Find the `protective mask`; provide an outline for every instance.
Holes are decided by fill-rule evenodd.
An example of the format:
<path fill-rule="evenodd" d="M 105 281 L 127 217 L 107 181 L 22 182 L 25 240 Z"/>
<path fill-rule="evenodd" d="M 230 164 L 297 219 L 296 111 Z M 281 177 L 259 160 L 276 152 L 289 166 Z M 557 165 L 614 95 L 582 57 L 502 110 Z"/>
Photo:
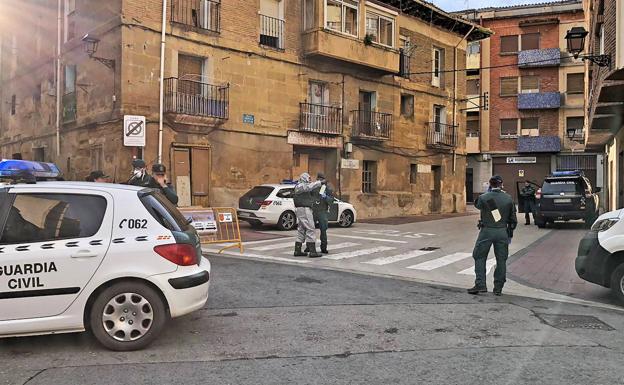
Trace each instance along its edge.
<path fill-rule="evenodd" d="M 133 172 L 133 176 L 137 178 L 142 178 L 144 174 L 144 170 L 140 169 L 135 169 Z"/>

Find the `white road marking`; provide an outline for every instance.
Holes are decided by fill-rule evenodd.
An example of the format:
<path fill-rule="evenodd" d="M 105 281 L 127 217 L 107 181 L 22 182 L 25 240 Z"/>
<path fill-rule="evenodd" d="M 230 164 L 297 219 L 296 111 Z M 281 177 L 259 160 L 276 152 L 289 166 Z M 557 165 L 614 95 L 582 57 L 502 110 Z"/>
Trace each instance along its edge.
<path fill-rule="evenodd" d="M 258 251 L 266 251 L 285 248 L 290 247 L 294 247 L 294 240 L 290 240 L 292 241 L 262 246 L 248 248 L 251 250 Z"/>
<path fill-rule="evenodd" d="M 239 256 L 258 259 L 278 261 L 283 262 L 298 263 L 303 264 L 312 262 L 311 260 L 305 259 L 294 259 L 278 257 L 269 256 L 247 253 L 226 252 L 228 251 L 221 253 L 222 254 L 234 256 Z"/>
<path fill-rule="evenodd" d="M 347 242 L 343 242 L 345 243 L 334 244 L 336 245 L 329 244 L 328 247 L 329 251 L 331 252 L 334 250 L 342 249 L 350 247 L 355 247 L 360 245 L 356 243 Z M 287 252 L 282 253 L 284 254 L 291 254 L 292 256 L 293 251 L 289 251 Z M 317 248 L 320 245 L 318 244 L 317 244 Z M 316 250 L 319 251 L 318 249 Z"/>
<path fill-rule="evenodd" d="M 425 262 L 415 265 L 407 267 L 409 269 L 423 270 L 428 271 L 436 269 L 456 262 L 469 257 L 473 254 L 470 253 L 455 253 L 451 254 Z"/>
<path fill-rule="evenodd" d="M 346 238 L 359 239 L 372 241 L 376 241 L 394 243 L 401 243 L 403 244 L 408 243 L 407 241 L 393 240 L 377 238 L 366 237 L 362 236 L 356 236 L 337 234 L 330 234 L 330 237 L 339 237 Z"/>
<path fill-rule="evenodd" d="M 492 259 L 488 259 L 486 263 L 486 275 L 487 275 L 491 272 L 492 268 L 496 266 L 496 260 L 497 259 L 493 258 Z M 458 274 L 470 275 L 475 276 L 474 267 L 470 268 L 466 269 L 459 272 Z"/>
<path fill-rule="evenodd" d="M 327 256 L 322 259 L 336 260 L 340 260 L 357 257 L 359 256 L 372 254 L 374 253 L 387 251 L 396 249 L 393 247 L 382 246 L 373 248 L 357 250 L 353 251 L 340 253 Z"/>
<path fill-rule="evenodd" d="M 264 243 L 271 242 L 286 240 L 291 239 L 294 241 L 294 237 L 286 236 L 288 237 L 278 237 L 269 239 L 253 241 L 244 241 L 243 244 L 246 245 L 252 245 Z"/>
<path fill-rule="evenodd" d="M 364 262 L 362 262 L 366 264 L 379 265 L 384 265 L 393 263 L 413 258 L 428 254 L 434 252 L 432 251 L 416 250 L 412 250 L 412 251 L 405 253 L 392 256 L 384 257 L 379 258 Z"/>

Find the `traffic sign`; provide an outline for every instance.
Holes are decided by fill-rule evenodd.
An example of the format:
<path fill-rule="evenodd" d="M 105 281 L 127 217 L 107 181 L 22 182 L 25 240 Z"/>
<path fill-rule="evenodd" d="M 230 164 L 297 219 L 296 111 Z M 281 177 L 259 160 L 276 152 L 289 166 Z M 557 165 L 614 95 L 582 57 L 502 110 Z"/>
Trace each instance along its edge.
<path fill-rule="evenodd" d="M 124 115 L 124 123 L 123 127 L 124 141 L 124 146 L 137 147 L 145 147 L 146 139 L 146 120 L 145 116 Z"/>

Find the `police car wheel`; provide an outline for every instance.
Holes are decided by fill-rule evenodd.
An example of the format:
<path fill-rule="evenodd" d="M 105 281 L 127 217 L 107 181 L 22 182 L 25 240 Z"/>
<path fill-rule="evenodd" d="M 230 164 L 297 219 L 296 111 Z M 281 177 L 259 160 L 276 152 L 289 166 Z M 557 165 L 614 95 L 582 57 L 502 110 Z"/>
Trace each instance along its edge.
<path fill-rule="evenodd" d="M 151 343 L 158 335 L 162 329 L 168 317 L 167 311 L 162 299 L 155 290 L 144 284 L 136 282 L 122 282 L 109 287 L 99 294 L 92 307 L 89 316 L 90 330 L 98 341 L 108 349 L 118 351 L 127 351 L 143 349 Z"/>
<path fill-rule="evenodd" d="M 611 282 L 610 286 L 612 291 L 617 298 L 621 304 L 624 304 L 624 263 L 618 266 L 613 272 L 611 276 Z"/>
<path fill-rule="evenodd" d="M 345 228 L 350 227 L 353 223 L 353 214 L 350 210 L 346 210 L 341 213 L 339 220 L 339 226 Z"/>
<path fill-rule="evenodd" d="M 297 219 L 295 213 L 291 211 L 287 211 L 281 214 L 277 225 L 280 230 L 282 230 L 286 231 L 291 230 L 295 227 L 297 223 Z"/>

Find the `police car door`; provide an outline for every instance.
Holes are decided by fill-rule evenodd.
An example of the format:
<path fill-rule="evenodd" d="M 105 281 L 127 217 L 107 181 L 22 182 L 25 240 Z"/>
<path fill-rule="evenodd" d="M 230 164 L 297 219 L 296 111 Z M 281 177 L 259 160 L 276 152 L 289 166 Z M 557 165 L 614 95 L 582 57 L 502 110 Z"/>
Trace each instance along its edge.
<path fill-rule="evenodd" d="M 110 243 L 113 207 L 112 197 L 105 192 L 71 189 L 52 189 L 19 187 L 11 190 L 6 201 L 8 210 L 0 242 L 0 320 L 34 318 L 58 315 L 64 312 L 77 297 L 93 276 L 105 256 Z"/>

